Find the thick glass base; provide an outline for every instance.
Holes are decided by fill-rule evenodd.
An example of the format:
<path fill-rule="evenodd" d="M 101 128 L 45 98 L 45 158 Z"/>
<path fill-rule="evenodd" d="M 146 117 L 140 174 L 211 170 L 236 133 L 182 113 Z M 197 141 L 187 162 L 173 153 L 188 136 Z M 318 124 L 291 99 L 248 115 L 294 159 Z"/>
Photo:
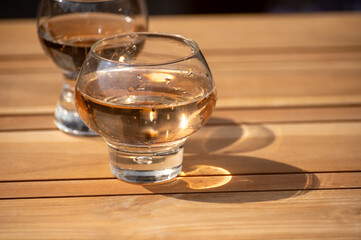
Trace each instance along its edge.
<path fill-rule="evenodd" d="M 121 180 L 134 183 L 154 183 L 166 181 L 176 177 L 181 172 L 183 157 L 183 141 L 179 147 L 179 144 L 164 148 L 154 147 L 150 147 L 145 150 L 144 148 L 130 147 L 122 147 L 111 145 L 109 143 L 109 150 L 111 170 L 114 176 Z"/>
<path fill-rule="evenodd" d="M 121 180 L 134 183 L 156 183 L 170 180 L 178 176 L 181 171 L 182 167 L 182 165 L 179 166 L 174 168 L 168 169 L 156 170 L 142 171 L 130 170 L 122 169 L 115 167 L 111 164 L 111 171 L 115 177 Z"/>
<path fill-rule="evenodd" d="M 97 134 L 87 127 L 81 119 L 78 114 L 77 111 L 73 110 L 69 110 L 62 107 L 58 104 L 55 112 L 54 121 L 57 127 L 62 131 L 72 135 L 81 136 L 96 136 Z"/>
<path fill-rule="evenodd" d="M 74 88 L 75 80 L 65 78 L 65 79 L 61 93 L 55 112 L 55 117 L 54 121 L 57 127 L 62 131 L 72 135 L 81 136 L 93 136 L 98 135 L 95 133 L 85 125 L 75 108 L 74 93 Z"/>

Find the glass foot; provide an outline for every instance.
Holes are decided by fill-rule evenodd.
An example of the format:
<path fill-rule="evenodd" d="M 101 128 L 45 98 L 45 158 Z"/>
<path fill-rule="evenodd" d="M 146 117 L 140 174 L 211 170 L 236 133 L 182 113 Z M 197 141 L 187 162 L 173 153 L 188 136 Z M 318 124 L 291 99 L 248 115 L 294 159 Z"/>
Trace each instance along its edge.
<path fill-rule="evenodd" d="M 115 177 L 121 180 L 134 183 L 157 183 L 167 181 L 174 178 L 178 176 L 182 169 L 182 165 L 169 169 L 141 171 L 133 170 L 121 169 L 111 165 L 111 171 Z"/>
<path fill-rule="evenodd" d="M 175 145 L 169 146 L 162 146 L 161 148 L 152 146 L 145 149 L 143 148 L 126 146 L 115 146 L 108 143 L 108 146 L 110 158 L 110 164 L 111 170 L 114 176 L 121 180 L 134 183 L 155 183 L 167 181 L 177 176 L 181 172 L 183 157 L 183 146 L 184 140 Z"/>
<path fill-rule="evenodd" d="M 63 108 L 58 104 L 55 113 L 55 117 L 54 121 L 57 127 L 62 131 L 69 134 L 77 136 L 97 136 L 97 134 L 87 127 L 83 122 L 76 111 L 70 110 Z"/>

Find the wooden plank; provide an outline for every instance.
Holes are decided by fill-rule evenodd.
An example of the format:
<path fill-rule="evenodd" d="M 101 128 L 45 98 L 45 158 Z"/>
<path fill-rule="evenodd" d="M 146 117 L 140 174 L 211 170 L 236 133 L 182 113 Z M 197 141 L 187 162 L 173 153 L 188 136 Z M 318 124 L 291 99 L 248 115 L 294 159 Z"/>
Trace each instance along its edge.
<path fill-rule="evenodd" d="M 37 55 L 35 56 L 30 57 L 23 59 L 25 58 L 19 58 L 11 59 L 12 56 L 7 57 L 5 57 L 2 60 L 0 56 L 0 74 L 18 74 L 23 73 L 21 74 L 28 73 L 59 73 L 60 75 L 60 69 L 57 68 L 53 62 L 44 55 Z"/>
<path fill-rule="evenodd" d="M 37 33 L 36 27 L 36 23 L 34 19 L 24 20 L 11 20 L 8 19 L 0 21 L 0 31 L 7 37 L 2 37 L 0 40 L 0 45 L 1 45 L 0 49 L 1 55 L 19 55 L 34 54 L 38 54 L 43 52 L 39 43 Z"/>
<path fill-rule="evenodd" d="M 283 14 L 262 15 L 258 14 L 211 15 L 189 16 L 150 16 L 150 31 L 166 32 L 175 33 L 187 36 L 197 41 L 203 49 L 224 49 L 233 50 L 239 48 L 243 49 L 264 48 L 321 48 L 347 46 L 360 46 L 361 38 L 361 32 L 355 31 L 361 23 L 361 16 L 357 13 L 331 13 L 329 14 L 299 14 L 295 15 Z M 7 37 L 0 40 L 0 51 L 2 55 L 13 55 L 36 54 L 43 53 L 37 39 L 35 21 L 33 20 L 2 20 L 0 23 L 0 32 L 5 33 Z M 23 39 L 28 39 L 24 43 Z"/>
<path fill-rule="evenodd" d="M 186 175 L 224 175 L 224 171 L 234 174 L 288 173 L 343 171 L 359 171 L 361 167 L 360 157 L 361 153 L 361 122 L 335 122 L 333 123 L 261 124 L 225 125 L 205 127 L 190 137 L 186 143 L 183 170 Z M 108 163 L 107 146 L 100 137 L 86 138 L 70 136 L 59 131 L 30 131 L 26 132 L 0 132 L 0 165 L 5 167 L 0 168 L 0 180 L 4 181 L 19 180 L 106 178 L 112 177 Z"/>
<path fill-rule="evenodd" d="M 361 106 L 352 106 L 350 107 L 321 107 L 287 108 L 268 108 L 264 109 L 260 108 L 252 109 L 217 109 L 213 114 L 207 125 L 235 125 L 243 123 L 290 123 L 323 122 L 348 121 L 361 121 Z M 44 130 L 57 129 L 53 122 L 53 114 L 32 115 L 30 112 L 29 115 L 0 115 L 0 131 L 39 130 L 43 129 Z"/>
<path fill-rule="evenodd" d="M 361 104 L 361 82 L 359 81 L 361 74 L 361 68 L 319 69 L 269 70 L 257 70 L 243 71 L 236 68 L 229 68 L 223 65 L 224 69 L 216 67 L 213 72 L 215 78 L 219 99 L 217 105 L 218 108 L 231 107 L 262 107 L 330 105 L 351 104 Z M 17 74 L 0 74 L 0 114 L 48 113 L 52 112 L 58 97 L 62 82 L 60 73 L 22 73 Z"/>
<path fill-rule="evenodd" d="M 232 51 L 237 48 L 276 48 L 321 47 L 350 46 L 359 46 L 361 41 L 361 33 L 354 31 L 361 23 L 361 17 L 358 13 L 334 14 L 329 14 L 246 14 L 198 16 L 160 16 L 150 19 L 150 31 L 171 32 L 187 36 L 197 41 L 202 49 L 231 49 Z M 196 27 L 192 27 L 196 21 Z"/>
<path fill-rule="evenodd" d="M 161 30 L 178 28 L 189 31 L 198 36 L 210 45 L 204 48 L 217 83 L 219 95 L 218 108 L 227 107 L 254 107 L 353 104 L 361 103 L 360 65 L 360 47 L 355 43 L 360 41 L 360 34 L 351 27 L 360 22 L 359 14 L 332 14 L 299 16 L 287 15 L 248 16 L 244 15 L 216 16 L 186 16 L 168 17 L 166 22 L 163 17 L 155 17 L 154 24 L 155 29 Z M 45 58 L 36 39 L 34 21 L 13 20 L 11 21 L 0 21 L 0 31 L 7 33 L 8 37 L 0 40 L 1 57 L 0 78 L 0 114 L 49 113 L 53 111 L 61 83 L 61 76 L 59 72 L 49 60 Z M 218 32 L 212 31 L 206 31 L 201 33 L 196 29 L 189 28 L 184 22 L 195 21 L 201 25 L 213 25 L 225 31 L 221 38 L 212 35 Z M 15 44 L 26 37 L 18 38 L 19 31 L 31 39 L 24 44 Z M 313 36 L 312 41 L 306 41 L 297 35 L 302 33 L 304 37 Z M 225 44 L 218 41 L 230 39 L 237 42 Z M 279 23 L 287 20 L 287 25 L 279 29 Z M 243 34 L 243 30 L 257 35 Z M 279 44 L 287 40 L 291 45 Z M 319 44 L 314 46 L 308 46 L 310 42 Z M 231 52 L 223 48 L 233 47 Z M 231 32 L 233 37 L 224 37 Z M 332 26 L 332 32 L 325 26 Z M 339 37 L 331 37 L 337 32 Z M 287 33 L 289 40 L 282 35 Z M 260 33 L 264 34 L 261 38 L 257 37 Z M 237 29 L 229 32 L 228 28 Z M 305 44 L 299 45 L 298 40 Z M 33 92 L 39 93 L 34 96 Z"/>
<path fill-rule="evenodd" d="M 349 104 L 358 104 L 361 100 L 361 82 L 359 81 L 361 74 L 360 70 L 307 70 L 271 71 L 257 71 L 243 72 L 235 70 L 233 71 L 214 71 L 219 98 L 218 107 L 238 107 L 281 106 L 289 106 Z"/>
<path fill-rule="evenodd" d="M 339 172 L 337 173 L 320 173 L 282 174 L 260 175 L 248 175 L 200 176 L 179 177 L 171 182 L 161 184 L 149 185 L 140 185 L 123 182 L 116 179 L 70 180 L 72 181 L 42 181 L 20 182 L 0 182 L 0 199 L 17 198 L 61 197 L 78 196 L 106 196 L 119 195 L 152 194 L 186 193 L 195 192 L 232 192 L 253 191 L 298 190 L 332 189 L 355 188 L 361 188 L 361 172 L 355 172 L 347 173 Z"/>
<path fill-rule="evenodd" d="M 27 74 L 0 74 L 0 114 L 16 114 L 33 113 L 51 113 L 55 110 L 56 103 L 60 94 L 62 83 L 62 77 L 60 73 L 50 73 L 46 74 L 42 73 L 34 73 L 30 74 L 26 73 Z"/>
<path fill-rule="evenodd" d="M 357 106 L 351 107 L 314 107 L 292 108 L 266 108 L 244 109 L 216 109 L 208 123 L 209 125 L 222 124 L 229 124 L 227 125 L 246 123 L 291 123 L 322 122 L 345 121 L 357 121 L 361 119 L 361 107 Z"/>
<path fill-rule="evenodd" d="M 357 240 L 361 238 L 360 226 L 361 190 L 348 190 L 292 191 L 249 192 L 181 194 L 99 197 L 9 200 L 0 200 L 0 238 L 5 239 L 114 239 L 120 238 L 143 239 L 273 239 L 340 239 Z"/>
<path fill-rule="evenodd" d="M 359 69 L 361 57 L 361 46 L 360 49 L 353 49 L 349 51 L 346 49 L 339 52 L 333 52 L 333 48 L 319 54 L 316 50 L 308 52 L 277 52 L 277 51 L 269 53 L 246 51 L 233 51 L 233 52 L 209 50 L 202 51 L 205 56 L 208 63 L 212 69 L 220 68 L 225 69 L 235 68 L 242 71 L 259 70 L 306 69 L 327 69 L 344 68 Z M 38 55 L 18 57 L 13 55 L 5 57 L 0 55 L 0 74 L 39 73 L 51 73 L 60 72 L 52 61 L 42 53 Z"/>
<path fill-rule="evenodd" d="M 47 130 L 53 129 L 57 129 L 54 123 L 54 118 L 53 114 L 48 114 L 44 115 L 22 115 L 0 116 L 0 130 L 4 131 L 17 130 L 34 130 L 49 129 Z"/>

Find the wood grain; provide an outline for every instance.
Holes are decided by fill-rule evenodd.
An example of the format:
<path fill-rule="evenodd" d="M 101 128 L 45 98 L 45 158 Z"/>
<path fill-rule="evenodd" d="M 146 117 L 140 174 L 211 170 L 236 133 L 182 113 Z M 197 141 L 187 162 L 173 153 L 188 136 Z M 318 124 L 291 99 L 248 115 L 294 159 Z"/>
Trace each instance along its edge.
<path fill-rule="evenodd" d="M 211 126 L 203 128 L 188 139 L 185 146 L 185 153 L 183 169 L 186 175 L 223 175 L 225 171 L 234 174 L 276 173 L 347 171 L 357 171 L 361 169 L 361 151 L 360 147 L 361 139 L 361 122 L 335 122 L 333 123 L 262 124 L 246 124 L 239 126 L 229 125 Z M 7 167 L 0 168 L 0 181 L 12 180 L 108 178 L 113 176 L 109 171 L 107 148 L 103 140 L 99 137 L 89 138 L 74 137 L 57 131 L 30 131 L 26 132 L 0 132 L 0 164 Z"/>
<path fill-rule="evenodd" d="M 146 239 L 236 239 L 240 237 L 248 239 L 347 239 L 358 240 L 361 236 L 360 231 L 361 223 L 360 219 L 361 195 L 361 190 L 327 190 L 303 192 L 291 191 L 216 193 L 178 194 L 135 196 L 91 197 L 47 199 L 5 200 L 0 200 L 0 238 L 5 239 L 116 239 L 123 238 Z"/>
<path fill-rule="evenodd" d="M 356 30 L 361 24 L 361 15 L 357 13 L 331 13 L 327 14 L 268 15 L 246 14 L 187 16 L 158 16 L 150 18 L 150 30 L 177 33 L 190 37 L 198 42 L 210 66 L 217 85 L 219 101 L 215 112 L 208 125 L 190 137 L 186 142 L 182 175 L 171 182 L 154 185 L 133 185 L 115 179 L 110 172 L 106 143 L 99 137 L 87 138 L 70 136 L 56 130 L 52 122 L 52 116 L 62 82 L 62 77 L 59 71 L 44 54 L 37 39 L 35 20 L 0 20 L 0 31 L 5 35 L 0 40 L 0 239 L 253 239 L 346 239 L 359 240 L 361 236 L 361 147 L 361 32 Z"/>
<path fill-rule="evenodd" d="M 234 67 L 233 70 L 226 65 L 218 65 L 213 71 L 218 92 L 219 99 L 217 103 L 217 108 L 234 107 L 265 107 L 321 105 L 350 104 L 361 104 L 361 82 L 359 81 L 361 74 L 361 67 L 322 69 L 298 69 L 270 70 L 264 69 L 244 71 Z M 0 114 L 49 113 L 53 111 L 55 105 L 61 88 L 62 80 L 60 73 L 48 73 L 0 74 Z"/>
<path fill-rule="evenodd" d="M 43 181 L 9 182 L 0 182 L 0 199 L 17 198 L 67 197 L 72 196 L 103 196 L 149 194 L 189 193 L 194 192 L 227 192 L 293 190 L 341 189 L 348 188 L 361 188 L 361 172 L 355 172 L 345 173 L 339 172 L 337 173 L 314 173 L 285 174 L 245 175 L 203 176 L 195 176 L 179 177 L 171 182 L 153 185 L 140 185 L 123 182 L 116 179 L 71 180 L 67 181 Z"/>
<path fill-rule="evenodd" d="M 170 32 L 176 33 L 190 37 L 199 42 L 200 47 L 206 49 L 231 49 L 231 52 L 238 48 L 244 48 L 248 49 L 259 48 L 279 48 L 316 47 L 359 46 L 361 38 L 361 33 L 353 30 L 361 23 L 361 16 L 357 13 L 345 14 L 301 14 L 259 15 L 255 14 L 243 15 L 229 15 L 209 16 L 175 17 L 161 16 L 150 19 L 151 23 L 150 28 L 151 31 Z M 198 27 L 191 27 L 196 21 Z M 328 28 L 332 25 L 332 30 Z"/>
<path fill-rule="evenodd" d="M 246 109 L 242 108 L 232 109 L 217 109 L 213 114 L 207 125 L 234 125 L 248 123 L 256 123 L 260 124 L 269 123 L 313 123 L 351 121 L 361 121 L 361 106 L 340 107 L 334 106 L 336 107 L 312 107 L 290 108 L 264 108 Z M 38 115 L 29 113 L 24 115 L 0 115 L 0 131 L 42 130 L 57 129 L 53 122 L 54 120 L 53 114 L 40 114 Z"/>
<path fill-rule="evenodd" d="M 273 48 L 319 48 L 353 46 L 360 46 L 361 38 L 361 32 L 355 31 L 361 23 L 361 16 L 357 13 L 340 13 L 334 14 L 330 14 L 305 14 L 291 15 L 287 14 L 261 15 L 253 14 L 245 15 L 237 14 L 233 15 L 187 16 L 152 16 L 150 19 L 150 31 L 175 33 L 187 36 L 197 41 L 202 49 L 226 49 L 234 51 L 234 49 Z M 34 20 L 2 20 L 0 23 L 0 32 L 7 32 L 7 38 L 1 38 L 0 51 L 2 55 L 13 55 L 36 54 L 42 53 L 36 34 L 36 26 Z M 193 27 L 196 21 L 198 27 Z M 28 39 L 24 43 L 23 39 Z M 332 31 L 329 30 L 332 25 Z"/>
<path fill-rule="evenodd" d="M 261 107 L 335 105 L 361 104 L 361 84 L 359 80 L 361 73 L 361 34 L 353 29 L 361 23 L 360 14 L 348 14 L 270 15 L 265 16 L 253 15 L 184 16 L 166 17 L 167 21 L 161 16 L 151 18 L 151 27 L 154 31 L 177 32 L 191 37 L 200 42 L 215 78 L 219 97 L 217 108 L 232 107 Z M 52 113 L 61 87 L 61 75 L 54 65 L 44 56 L 37 39 L 34 20 L 13 20 L 11 21 L 0 21 L 0 32 L 7 32 L 7 37 L 0 39 L 0 114 L 7 114 Z M 197 22 L 197 28 L 186 27 L 189 22 Z M 326 26 L 332 26 L 331 32 Z M 23 39 L 29 39 L 24 45 Z M 210 30 L 199 31 L 198 28 Z M 287 18 L 287 24 L 282 24 Z M 212 29 L 207 28 L 211 25 Z"/>
<path fill-rule="evenodd" d="M 0 130 L 4 130 L 8 131 L 15 130 L 19 131 L 22 130 L 34 130 L 49 129 L 47 130 L 53 129 L 57 129 L 54 123 L 54 118 L 53 114 L 46 114 L 44 115 L 10 115 L 0 116 Z"/>
<path fill-rule="evenodd" d="M 33 113 L 52 113 L 56 105 L 60 92 L 62 84 L 62 76 L 58 73 L 45 74 L 43 73 L 35 73 L 31 74 L 0 74 L 0 114 L 10 114 L 18 113 L 16 114 Z"/>
<path fill-rule="evenodd" d="M 360 69 L 359 64 L 361 60 L 361 45 L 360 48 L 352 49 L 346 49 L 340 52 L 334 52 L 330 49 L 324 52 L 311 51 L 299 52 L 271 52 L 269 53 L 261 51 L 257 52 L 247 51 L 239 51 L 203 50 L 202 51 L 212 69 L 221 69 L 225 70 L 230 69 L 237 69 L 243 71 L 276 70 L 314 69 Z M 39 55 L 21 56 L 0 56 L 0 74 L 6 74 L 35 73 L 58 73 L 60 72 L 53 62 L 45 55 L 45 54 L 41 53 Z"/>

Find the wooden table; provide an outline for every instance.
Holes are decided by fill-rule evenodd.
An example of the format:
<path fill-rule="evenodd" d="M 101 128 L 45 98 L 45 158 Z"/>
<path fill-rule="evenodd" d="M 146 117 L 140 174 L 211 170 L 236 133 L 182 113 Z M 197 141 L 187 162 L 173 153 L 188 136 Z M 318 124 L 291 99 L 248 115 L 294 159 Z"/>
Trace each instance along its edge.
<path fill-rule="evenodd" d="M 198 42 L 213 72 L 219 95 L 217 108 L 207 126 L 192 136 L 186 143 L 183 174 L 173 182 L 155 185 L 133 185 L 116 180 L 110 173 L 106 146 L 101 138 L 74 137 L 58 131 L 52 121 L 54 107 L 58 97 L 62 79 L 60 72 L 43 53 L 37 39 L 34 20 L 2 20 L 0 24 L 0 239 L 126 239 L 243 239 L 361 239 L 361 16 L 358 12 L 337 14 L 281 15 L 230 15 L 150 17 L 150 27 L 152 31 L 177 33 L 191 37 Z"/>

